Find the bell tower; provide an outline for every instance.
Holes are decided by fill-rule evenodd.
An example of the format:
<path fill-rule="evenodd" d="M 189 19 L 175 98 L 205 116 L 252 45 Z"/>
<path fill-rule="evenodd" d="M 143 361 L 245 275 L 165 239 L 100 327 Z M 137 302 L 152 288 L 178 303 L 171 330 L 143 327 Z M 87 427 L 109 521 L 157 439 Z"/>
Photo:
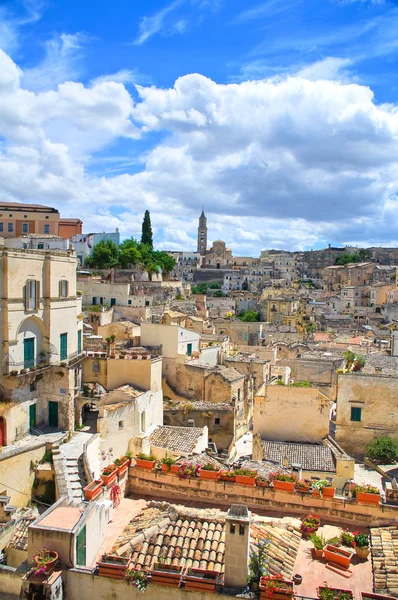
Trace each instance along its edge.
<path fill-rule="evenodd" d="M 197 242 L 197 252 L 202 256 L 206 255 L 207 245 L 207 220 L 202 207 L 202 212 L 199 219 L 198 233 Z"/>

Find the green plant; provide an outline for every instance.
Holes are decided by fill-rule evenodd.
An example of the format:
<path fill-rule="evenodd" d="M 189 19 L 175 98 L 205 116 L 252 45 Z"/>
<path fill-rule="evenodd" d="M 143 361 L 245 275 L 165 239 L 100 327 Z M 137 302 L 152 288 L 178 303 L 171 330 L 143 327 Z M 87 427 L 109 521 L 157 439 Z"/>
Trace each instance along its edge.
<path fill-rule="evenodd" d="M 222 471 L 221 472 L 221 476 L 226 477 L 233 478 L 235 477 L 235 473 L 234 471 L 230 471 L 224 470 Z"/>
<path fill-rule="evenodd" d="M 145 592 L 147 588 L 147 576 L 145 572 L 139 571 L 132 569 L 128 569 L 123 573 L 123 578 L 128 584 L 132 583 L 140 592 Z"/>
<path fill-rule="evenodd" d="M 340 547 L 342 545 L 340 536 L 335 536 L 329 539 L 328 539 L 326 543 L 329 545 L 332 545 L 336 547 Z"/>
<path fill-rule="evenodd" d="M 378 463 L 383 464 L 389 464 L 393 463 L 398 460 L 398 443 L 390 437 L 386 436 L 382 436 L 373 440 L 372 442 L 365 447 L 366 455 L 372 460 Z"/>
<path fill-rule="evenodd" d="M 209 463 L 206 463 L 200 467 L 202 471 L 203 470 L 215 472 L 218 472 L 219 470 L 217 467 L 208 462 Z"/>
<path fill-rule="evenodd" d="M 316 515 L 312 514 L 309 514 L 303 519 L 301 527 L 302 532 L 307 533 L 315 533 L 318 528 L 319 528 L 321 521 L 320 517 Z"/>
<path fill-rule="evenodd" d="M 114 464 L 110 464 L 112 465 L 109 465 L 102 470 L 102 474 L 105 476 L 108 476 L 112 474 L 117 468 L 118 467 Z"/>
<path fill-rule="evenodd" d="M 270 473 L 269 478 L 271 481 L 280 481 L 285 482 L 296 483 L 298 479 L 294 476 L 290 474 L 286 473 L 285 473 L 274 472 Z"/>
<path fill-rule="evenodd" d="M 369 545 L 369 536 L 365 534 L 357 532 L 353 532 L 354 539 L 352 543 L 353 546 L 362 547 L 368 547 Z"/>
<path fill-rule="evenodd" d="M 273 594 L 280 593 L 293 596 L 293 589 L 292 584 L 284 579 L 282 575 L 269 575 L 261 577 L 260 582 L 265 591 L 266 595 L 272 598 Z"/>
<path fill-rule="evenodd" d="M 317 491 L 321 491 L 326 487 L 328 487 L 328 482 L 325 480 L 318 480 L 320 481 L 316 481 L 311 484 L 312 489 L 319 490 Z"/>
<path fill-rule="evenodd" d="M 313 544 L 315 549 L 318 550 L 323 550 L 327 543 L 326 539 L 322 536 L 320 536 L 314 533 L 310 536 L 310 540 Z"/>
<path fill-rule="evenodd" d="M 238 475 L 250 477 L 256 478 L 257 472 L 252 470 L 246 469 L 238 469 L 233 471 L 234 475 Z"/>
<path fill-rule="evenodd" d="M 179 469 L 177 474 L 180 479 L 188 479 L 198 477 L 199 473 L 200 467 L 199 465 L 195 465 L 191 463 L 183 463 Z"/>
<path fill-rule="evenodd" d="M 140 453 L 135 456 L 140 460 L 151 461 L 155 461 L 156 459 L 156 457 L 152 454 L 148 455 L 144 453 Z"/>
<path fill-rule="evenodd" d="M 297 387 L 306 388 L 311 387 L 311 382 L 307 380 L 303 381 L 297 381 L 291 384 L 293 387 Z"/>
<path fill-rule="evenodd" d="M 249 564 L 249 568 L 248 583 L 258 585 L 262 577 L 268 574 L 266 566 L 268 558 L 268 546 L 270 545 L 270 541 L 268 538 L 264 538 L 264 539 L 260 541 L 256 550 L 250 553 Z"/>
<path fill-rule="evenodd" d="M 277 385 L 284 386 L 285 384 L 282 379 L 277 379 L 276 384 Z"/>
<path fill-rule="evenodd" d="M 125 454 L 126 458 L 130 460 L 132 459 L 133 455 L 134 454 L 130 451 L 126 451 Z"/>
<path fill-rule="evenodd" d="M 47 463 L 51 463 L 52 461 L 52 450 L 50 449 L 45 451 L 41 460 L 40 459 L 40 464 Z"/>
<path fill-rule="evenodd" d="M 346 546 L 347 547 L 352 547 L 352 545 L 354 541 L 354 535 L 350 532 L 347 530 L 345 530 L 341 533 L 340 538 L 342 545 Z"/>
<path fill-rule="evenodd" d="M 161 464 L 163 464 L 167 466 L 168 468 L 169 471 L 171 467 L 171 466 L 175 464 L 176 462 L 176 460 L 171 457 L 168 457 L 166 453 L 166 456 L 161 459 Z"/>
<path fill-rule="evenodd" d="M 380 494 L 380 490 L 374 486 L 373 486 L 369 484 L 357 484 L 354 482 L 350 487 L 353 497 L 356 497 L 357 493 L 379 494 Z"/>
<path fill-rule="evenodd" d="M 85 428 L 85 425 L 83 424 L 77 423 L 76 422 L 74 427 L 75 431 L 77 431 L 81 430 Z"/>
<path fill-rule="evenodd" d="M 326 582 L 324 586 L 318 588 L 317 593 L 318 591 L 318 598 L 321 600 L 351 600 L 353 596 L 352 596 L 351 592 L 330 588 Z"/>

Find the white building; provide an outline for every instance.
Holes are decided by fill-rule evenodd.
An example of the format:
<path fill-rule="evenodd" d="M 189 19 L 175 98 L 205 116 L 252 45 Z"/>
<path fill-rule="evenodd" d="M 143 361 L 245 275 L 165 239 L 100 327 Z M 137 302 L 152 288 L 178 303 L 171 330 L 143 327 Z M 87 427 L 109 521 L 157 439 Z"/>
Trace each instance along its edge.
<path fill-rule="evenodd" d="M 107 305 L 111 307 L 116 306 L 130 306 L 134 308 L 142 308 L 152 306 L 153 301 L 153 297 L 144 295 L 131 294 L 131 283 L 118 283 L 92 278 L 78 280 L 79 291 L 82 293 L 83 303 L 84 306 L 97 305 Z"/>
<path fill-rule="evenodd" d="M 72 236 L 71 240 L 74 244 L 78 261 L 80 265 L 84 265 L 87 259 L 93 252 L 95 246 L 102 241 L 113 241 L 118 247 L 120 244 L 120 234 L 118 229 L 115 230 L 117 231 L 108 233 L 105 232 L 99 233 L 79 234 Z"/>

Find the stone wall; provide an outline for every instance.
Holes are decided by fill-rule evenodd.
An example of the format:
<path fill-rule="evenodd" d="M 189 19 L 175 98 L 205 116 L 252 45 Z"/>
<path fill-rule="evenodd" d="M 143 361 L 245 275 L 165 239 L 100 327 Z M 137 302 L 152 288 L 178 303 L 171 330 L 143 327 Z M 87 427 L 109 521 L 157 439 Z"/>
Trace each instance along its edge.
<path fill-rule="evenodd" d="M 164 473 L 157 473 L 130 466 L 127 493 L 140 497 L 149 496 L 172 502 L 191 502 L 194 496 L 195 502 L 226 509 L 233 504 L 246 504 L 254 513 L 269 514 L 273 516 L 304 515 L 311 513 L 319 514 L 326 522 L 346 524 L 352 526 L 353 521 L 357 526 L 378 526 L 396 524 L 398 516 L 398 508 L 390 505 L 363 505 L 352 499 L 328 498 L 314 498 L 311 494 L 291 493 L 266 488 L 252 487 L 224 482 L 198 479 L 181 480 L 175 475 Z"/>
<path fill-rule="evenodd" d="M 174 426 L 182 426 L 186 427 L 192 425 L 196 427 L 202 427 L 207 426 L 209 431 L 209 440 L 215 443 L 218 450 L 223 449 L 228 449 L 234 437 L 234 410 L 217 410 L 217 404 L 206 410 L 195 408 L 195 402 L 191 403 L 187 401 L 186 406 L 187 410 L 176 409 L 171 405 L 165 406 L 164 413 L 164 424 Z"/>
<path fill-rule="evenodd" d="M 331 360 L 327 360 L 316 358 L 310 360 L 303 358 L 296 359 L 282 359 L 278 360 L 278 365 L 289 366 L 291 370 L 291 376 L 294 381 L 309 381 L 313 384 L 321 387 L 323 392 L 332 400 L 336 400 L 337 396 L 337 370 L 343 367 L 344 359 Z"/>
<path fill-rule="evenodd" d="M 397 390 L 398 378 L 380 375 L 369 375 L 358 373 L 338 375 L 338 388 L 336 426 L 336 440 L 348 453 L 359 454 L 364 453 L 366 444 L 370 443 L 376 437 L 389 436 L 398 441 L 398 427 Z M 351 421 L 351 408 L 361 408 L 361 421 Z"/>
<path fill-rule="evenodd" d="M 3 449 L 3 453 L 0 454 L 0 495 L 4 492 L 11 497 L 10 503 L 18 508 L 26 506 L 30 498 L 35 474 L 34 469 L 31 469 L 31 464 L 42 459 L 46 448 L 46 444 L 42 442 L 38 442 L 37 446 L 27 445 L 24 450 L 9 455 L 6 448 Z"/>
<path fill-rule="evenodd" d="M 21 578 L 22 574 L 17 572 L 18 571 L 14 568 L 3 565 L 0 565 L 0 599 L 4 598 L 3 597 L 3 593 L 6 594 L 5 598 L 15 597 L 15 600 L 19 598 L 21 587 Z"/>

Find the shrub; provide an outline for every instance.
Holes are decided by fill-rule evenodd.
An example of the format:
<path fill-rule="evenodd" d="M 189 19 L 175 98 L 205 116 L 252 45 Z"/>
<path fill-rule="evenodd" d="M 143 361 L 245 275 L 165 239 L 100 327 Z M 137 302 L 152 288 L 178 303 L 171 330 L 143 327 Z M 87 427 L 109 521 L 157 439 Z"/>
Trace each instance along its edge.
<path fill-rule="evenodd" d="M 365 534 L 357 532 L 353 532 L 354 540 L 352 543 L 353 546 L 364 547 L 368 547 L 369 545 L 369 536 Z"/>
<path fill-rule="evenodd" d="M 269 478 L 272 481 L 281 481 L 285 482 L 296 483 L 297 479 L 295 476 L 285 473 L 274 472 L 270 473 Z"/>
<path fill-rule="evenodd" d="M 257 475 L 257 473 L 258 472 L 247 469 L 238 469 L 234 471 L 233 470 L 234 475 L 240 475 L 244 476 L 251 477 L 255 478 Z"/>
<path fill-rule="evenodd" d="M 310 540 L 313 544 L 315 549 L 318 550 L 323 550 L 327 543 L 325 538 L 314 533 L 310 536 Z"/>
<path fill-rule="evenodd" d="M 354 535 L 350 532 L 348 530 L 344 530 L 341 534 L 340 538 L 341 540 L 342 545 L 346 546 L 347 547 L 352 547 L 354 540 Z"/>
<path fill-rule="evenodd" d="M 375 440 L 365 447 L 366 455 L 372 460 L 378 463 L 385 464 L 390 464 L 395 462 L 398 458 L 398 445 L 396 441 L 386 435 L 385 437 L 376 438 Z"/>
<path fill-rule="evenodd" d="M 270 543 L 270 539 L 264 538 L 259 544 L 256 550 L 250 553 L 249 565 L 249 569 L 248 584 L 259 584 L 261 578 L 266 575 L 267 571 L 267 567 L 266 566 L 268 558 L 268 546 Z"/>
<path fill-rule="evenodd" d="M 169 471 L 171 467 L 171 466 L 175 464 L 176 462 L 176 460 L 171 457 L 168 457 L 166 453 L 166 456 L 161 459 L 161 464 L 163 464 L 167 466 L 168 468 Z"/>
<path fill-rule="evenodd" d="M 152 454 L 148 455 L 144 453 L 140 453 L 136 455 L 136 458 L 140 459 L 138 460 L 155 461 L 156 459 L 157 458 L 153 455 Z"/>
<path fill-rule="evenodd" d="M 218 472 L 219 470 L 217 467 L 208 462 L 209 463 L 206 463 L 200 467 L 202 471 L 203 470 L 215 472 Z"/>

